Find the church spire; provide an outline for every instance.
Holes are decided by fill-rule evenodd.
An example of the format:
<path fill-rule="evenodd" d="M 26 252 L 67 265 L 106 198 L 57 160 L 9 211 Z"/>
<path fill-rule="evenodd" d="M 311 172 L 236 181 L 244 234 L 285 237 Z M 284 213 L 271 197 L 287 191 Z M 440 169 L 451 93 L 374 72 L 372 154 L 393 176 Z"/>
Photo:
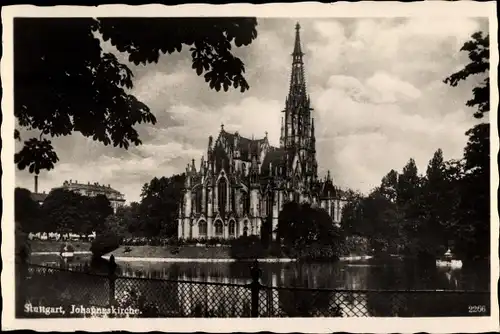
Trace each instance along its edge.
<path fill-rule="evenodd" d="M 303 95 L 303 97 L 306 97 L 306 86 L 304 73 L 304 69 L 303 58 L 304 54 L 302 51 L 300 36 L 300 25 L 297 21 L 296 28 L 295 26 L 296 31 L 294 49 L 292 55 L 292 72 L 290 86 L 290 91 L 289 95 L 290 97 L 299 95 Z M 294 100 L 293 98 L 289 98 L 289 100 Z"/>
<path fill-rule="evenodd" d="M 296 24 L 295 30 L 296 28 L 296 34 L 294 50 L 293 54 L 302 56 L 303 54 L 301 49 L 300 36 L 300 29 L 301 27 L 298 21 Z"/>

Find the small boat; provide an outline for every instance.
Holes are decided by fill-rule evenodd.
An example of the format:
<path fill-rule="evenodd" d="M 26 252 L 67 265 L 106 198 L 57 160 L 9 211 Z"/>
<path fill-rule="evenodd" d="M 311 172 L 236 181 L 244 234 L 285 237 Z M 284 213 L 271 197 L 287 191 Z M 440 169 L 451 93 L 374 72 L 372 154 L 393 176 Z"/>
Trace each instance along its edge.
<path fill-rule="evenodd" d="M 462 261 L 454 258 L 452 253 L 451 252 L 449 248 L 447 251 L 441 259 L 437 259 L 436 262 L 436 266 L 441 267 L 455 268 L 457 269 L 462 267 Z"/>

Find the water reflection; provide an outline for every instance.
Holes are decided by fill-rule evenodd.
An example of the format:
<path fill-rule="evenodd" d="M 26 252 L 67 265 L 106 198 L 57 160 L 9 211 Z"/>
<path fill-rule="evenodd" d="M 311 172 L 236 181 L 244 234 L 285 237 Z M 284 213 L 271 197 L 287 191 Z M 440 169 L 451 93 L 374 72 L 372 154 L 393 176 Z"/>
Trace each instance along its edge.
<path fill-rule="evenodd" d="M 318 288 L 360 290 L 364 289 L 377 290 L 433 290 L 437 289 L 452 290 L 489 290 L 489 274 L 486 268 L 459 269 L 445 268 L 423 268 L 400 261 L 393 261 L 384 263 L 372 263 L 368 262 L 352 263 L 302 263 L 298 262 L 284 263 L 259 263 L 262 270 L 261 283 L 268 286 L 281 287 Z M 119 276 L 207 282 L 246 284 L 250 282 L 250 262 L 192 263 L 181 262 L 177 263 L 167 262 L 131 262 L 117 261 L 117 272 Z M 75 270 L 90 271 L 103 274 L 107 273 L 107 260 L 91 261 L 86 257 L 76 257 L 73 261 L 64 262 L 58 257 L 39 256 L 34 258 L 36 263 L 54 266 L 71 268 Z"/>
<path fill-rule="evenodd" d="M 467 315 L 467 305 L 479 303 L 483 305 L 490 303 L 483 296 L 466 296 L 459 294 L 440 295 L 436 293 L 418 294 L 393 293 L 387 290 L 488 290 L 486 271 L 443 268 L 422 268 L 399 261 L 382 263 L 261 263 L 262 274 L 261 283 L 268 288 L 260 290 L 259 303 L 260 316 L 302 316 L 402 316 Z M 157 279 L 153 280 L 133 280 L 121 278 L 116 281 L 117 296 L 133 286 L 148 302 L 158 305 L 160 314 L 171 316 L 250 316 L 251 294 L 250 289 L 243 285 L 250 283 L 250 262 L 218 263 L 186 263 L 118 262 L 117 273 L 120 277 Z M 81 258 L 59 265 L 75 270 L 103 274 L 107 274 L 108 262 L 104 260 L 97 261 Z M 47 258 L 39 263 L 50 264 Z M 95 285 L 96 294 L 100 294 L 97 290 L 102 288 Z M 337 289 L 328 291 L 320 289 Z"/>

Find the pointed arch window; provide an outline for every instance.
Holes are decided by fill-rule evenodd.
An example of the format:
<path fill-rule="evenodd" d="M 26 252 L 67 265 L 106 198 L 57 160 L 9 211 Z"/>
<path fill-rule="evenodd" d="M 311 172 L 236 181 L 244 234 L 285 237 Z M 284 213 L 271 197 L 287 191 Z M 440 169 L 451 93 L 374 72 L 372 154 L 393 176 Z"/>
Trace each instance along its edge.
<path fill-rule="evenodd" d="M 211 194 L 211 188 L 207 187 L 206 189 L 205 204 L 205 208 L 209 213 L 208 208 L 208 204 L 213 202 L 209 202 L 211 201 L 212 192 Z"/>
<path fill-rule="evenodd" d="M 202 237 L 206 237 L 207 235 L 207 222 L 203 220 L 201 221 L 200 221 L 198 226 L 199 230 L 199 236 Z"/>
<path fill-rule="evenodd" d="M 236 224 L 234 220 L 231 220 L 229 223 L 229 236 L 234 238 L 235 236 L 236 238 Z"/>
<path fill-rule="evenodd" d="M 273 199 L 274 195 L 272 191 L 269 190 L 267 193 L 266 204 L 266 214 L 269 218 L 270 215 L 272 218 L 273 210 Z"/>
<path fill-rule="evenodd" d="M 202 185 L 201 185 L 197 187 L 195 194 L 195 204 L 196 212 L 201 213 L 202 211 Z"/>
<path fill-rule="evenodd" d="M 236 191 L 233 187 L 231 190 L 231 208 L 233 212 L 235 212 L 237 211 L 236 200 Z"/>
<path fill-rule="evenodd" d="M 221 237 L 223 233 L 223 226 L 221 221 L 219 220 L 217 220 L 214 225 L 215 225 L 215 234 L 217 237 Z"/>
<path fill-rule="evenodd" d="M 243 193 L 242 197 L 243 207 L 243 213 L 249 213 L 250 209 L 250 197 L 248 193 L 244 192 Z"/>
<path fill-rule="evenodd" d="M 218 203 L 219 211 L 223 216 L 226 210 L 227 194 L 227 182 L 225 177 L 223 177 L 219 180 L 218 189 Z"/>

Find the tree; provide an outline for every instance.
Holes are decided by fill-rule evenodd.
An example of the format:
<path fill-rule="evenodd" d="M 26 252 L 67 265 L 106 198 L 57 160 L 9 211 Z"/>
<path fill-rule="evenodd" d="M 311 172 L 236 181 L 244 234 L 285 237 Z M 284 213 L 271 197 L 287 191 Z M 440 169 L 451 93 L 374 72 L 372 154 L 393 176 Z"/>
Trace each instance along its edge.
<path fill-rule="evenodd" d="M 66 136 L 76 132 L 107 145 L 111 144 L 127 149 L 131 144 L 140 145 L 141 141 L 134 125 L 140 123 L 156 123 L 156 119 L 147 106 L 129 93 L 133 86 L 133 73 L 127 65 L 120 62 L 114 54 L 102 50 L 98 37 L 111 42 L 118 51 L 128 55 L 128 60 L 135 64 L 146 64 L 158 61 L 160 54 L 169 54 L 182 51 L 183 45 L 190 47 L 194 70 L 198 75 L 202 75 L 211 88 L 218 91 L 222 88 L 227 91 L 230 87 L 239 88 L 242 93 L 249 88 L 243 74 L 245 70 L 243 62 L 231 53 L 232 45 L 239 47 L 250 44 L 257 36 L 255 18 L 227 18 L 16 18 L 14 26 L 14 93 L 14 114 L 21 128 L 38 131 L 41 135 L 25 140 L 22 149 L 15 154 L 15 162 L 20 170 L 28 168 L 29 172 L 38 174 L 42 170 L 51 170 L 59 159 L 48 137 Z M 16 129 L 14 135 L 16 139 L 21 140 L 20 131 Z"/>
<path fill-rule="evenodd" d="M 476 125 L 465 133 L 469 139 L 464 151 L 464 169 L 459 188 L 461 196 L 457 222 L 457 252 L 468 259 L 488 259 L 490 255 L 490 172 L 489 138 L 490 136 L 489 125 L 487 121 Z M 444 82 L 454 87 L 473 76 L 483 78 L 480 82 L 472 91 L 472 98 L 465 102 L 467 106 L 475 109 L 473 116 L 478 119 L 483 119 L 490 110 L 489 53 L 489 35 L 483 36 L 483 32 L 477 32 L 462 46 L 461 51 L 468 52 L 469 62 L 464 68 L 446 78 Z"/>
<path fill-rule="evenodd" d="M 113 215 L 113 209 L 109 200 L 105 195 L 98 195 L 94 197 L 89 197 L 85 198 L 83 203 L 84 207 L 88 215 L 88 226 L 82 226 L 82 231 L 86 234 L 92 233 L 93 231 L 102 232 L 105 228 L 105 224 L 106 220 L 109 216 Z"/>
<path fill-rule="evenodd" d="M 390 169 L 392 170 L 385 176 L 383 178 L 381 182 L 380 191 L 386 198 L 392 202 L 395 202 L 397 199 L 397 195 L 398 179 L 399 175 L 394 169 Z"/>
<path fill-rule="evenodd" d="M 423 196 L 422 178 L 418 174 L 418 170 L 414 159 L 410 159 L 403 169 L 402 173 L 399 175 L 398 182 L 397 201 L 398 209 L 404 214 L 404 220 L 402 224 L 402 234 L 405 240 L 405 253 L 409 256 L 429 260 L 428 253 L 424 251 L 426 248 L 426 242 L 425 237 L 428 233 L 427 226 L 424 222 L 426 218 L 426 211 L 422 204 Z"/>
<path fill-rule="evenodd" d="M 103 195 L 92 197 L 84 196 L 72 191 L 64 189 L 54 189 L 48 195 L 43 204 L 41 209 L 47 221 L 45 226 L 46 232 L 75 233 L 89 234 L 93 231 L 102 232 L 106 219 L 113 211 L 107 198 Z"/>
<path fill-rule="evenodd" d="M 43 231 L 43 219 L 41 216 L 41 210 L 38 204 L 34 201 L 32 197 L 32 193 L 27 189 L 16 187 L 15 190 L 15 211 L 14 216 L 16 221 L 19 225 L 19 228 L 26 233 L 33 232 L 39 232 Z"/>
<path fill-rule="evenodd" d="M 173 237 L 177 235 L 177 222 L 179 207 L 178 206 L 182 199 L 182 193 L 184 186 L 185 178 L 185 174 L 180 174 L 169 177 L 153 178 L 150 183 L 143 186 L 141 195 L 140 212 L 140 224 L 139 229 L 142 235 L 150 237 L 157 236 Z"/>
<path fill-rule="evenodd" d="M 362 220 L 363 213 L 362 209 L 363 201 L 365 197 L 361 194 L 357 192 L 349 191 L 346 194 L 346 203 L 342 210 L 342 216 L 340 225 L 344 232 L 349 235 L 359 235 L 363 236 L 366 235 L 366 228 L 363 224 L 363 218 Z"/>
<path fill-rule="evenodd" d="M 470 61 L 464 68 L 451 75 L 444 80 L 444 82 L 454 87 L 455 87 L 462 81 L 467 80 L 470 76 L 479 75 L 483 75 L 484 77 L 482 82 L 477 87 L 473 88 L 473 97 L 466 102 L 466 105 L 477 109 L 474 113 L 474 117 L 481 119 L 484 115 L 490 111 L 490 94 L 489 65 L 489 59 L 490 55 L 489 48 L 489 35 L 483 36 L 483 32 L 476 32 L 471 36 L 471 40 L 465 42 L 460 51 L 464 51 L 468 52 L 468 56 Z"/>
<path fill-rule="evenodd" d="M 66 233 L 75 232 L 80 229 L 81 226 L 88 224 L 87 218 L 88 216 L 83 204 L 84 199 L 82 195 L 65 189 L 54 189 L 49 193 L 42 206 L 42 211 L 47 219 L 46 232 L 53 232 Z"/>
<path fill-rule="evenodd" d="M 309 204 L 299 204 L 295 202 L 289 202 L 284 204 L 283 208 L 278 217 L 278 235 L 286 250 L 291 256 L 304 258 L 321 259 L 330 259 L 337 258 L 341 252 L 342 242 L 339 228 L 334 225 L 333 221 L 329 215 L 325 210 L 311 207 Z"/>
<path fill-rule="evenodd" d="M 399 176 L 397 183 L 397 202 L 400 207 L 407 206 L 414 204 L 418 197 L 419 190 L 420 184 L 420 178 L 418 174 L 418 170 L 414 159 L 412 157 L 404 167 L 402 172 Z"/>
<path fill-rule="evenodd" d="M 404 218 L 403 212 L 398 207 L 395 203 L 391 202 L 379 188 L 375 188 L 362 202 L 362 223 L 365 228 L 365 235 L 368 239 L 371 247 L 377 255 L 392 253 L 398 253 L 400 247 L 406 245 L 401 235 L 401 231 Z"/>
<path fill-rule="evenodd" d="M 422 212 L 418 237 L 420 245 L 420 252 L 425 253 L 434 257 L 444 253 L 443 248 L 447 245 L 449 236 L 445 234 L 445 229 L 451 217 L 449 207 L 451 203 L 450 193 L 447 192 L 448 184 L 442 150 L 438 149 L 434 154 L 428 165 L 425 176 L 422 181 L 421 203 L 420 201 Z"/>
<path fill-rule="evenodd" d="M 123 218 L 115 214 L 114 214 L 107 216 L 104 223 L 103 230 L 106 233 L 111 233 L 118 236 L 122 239 L 127 233 L 127 227 L 124 223 L 124 222 Z"/>
<path fill-rule="evenodd" d="M 140 230 L 140 224 L 141 220 L 140 213 L 140 204 L 136 202 L 131 202 L 129 205 L 118 208 L 116 212 L 115 216 L 119 222 L 120 227 L 118 229 L 124 228 L 124 234 L 130 233 L 134 234 L 135 232 Z"/>

